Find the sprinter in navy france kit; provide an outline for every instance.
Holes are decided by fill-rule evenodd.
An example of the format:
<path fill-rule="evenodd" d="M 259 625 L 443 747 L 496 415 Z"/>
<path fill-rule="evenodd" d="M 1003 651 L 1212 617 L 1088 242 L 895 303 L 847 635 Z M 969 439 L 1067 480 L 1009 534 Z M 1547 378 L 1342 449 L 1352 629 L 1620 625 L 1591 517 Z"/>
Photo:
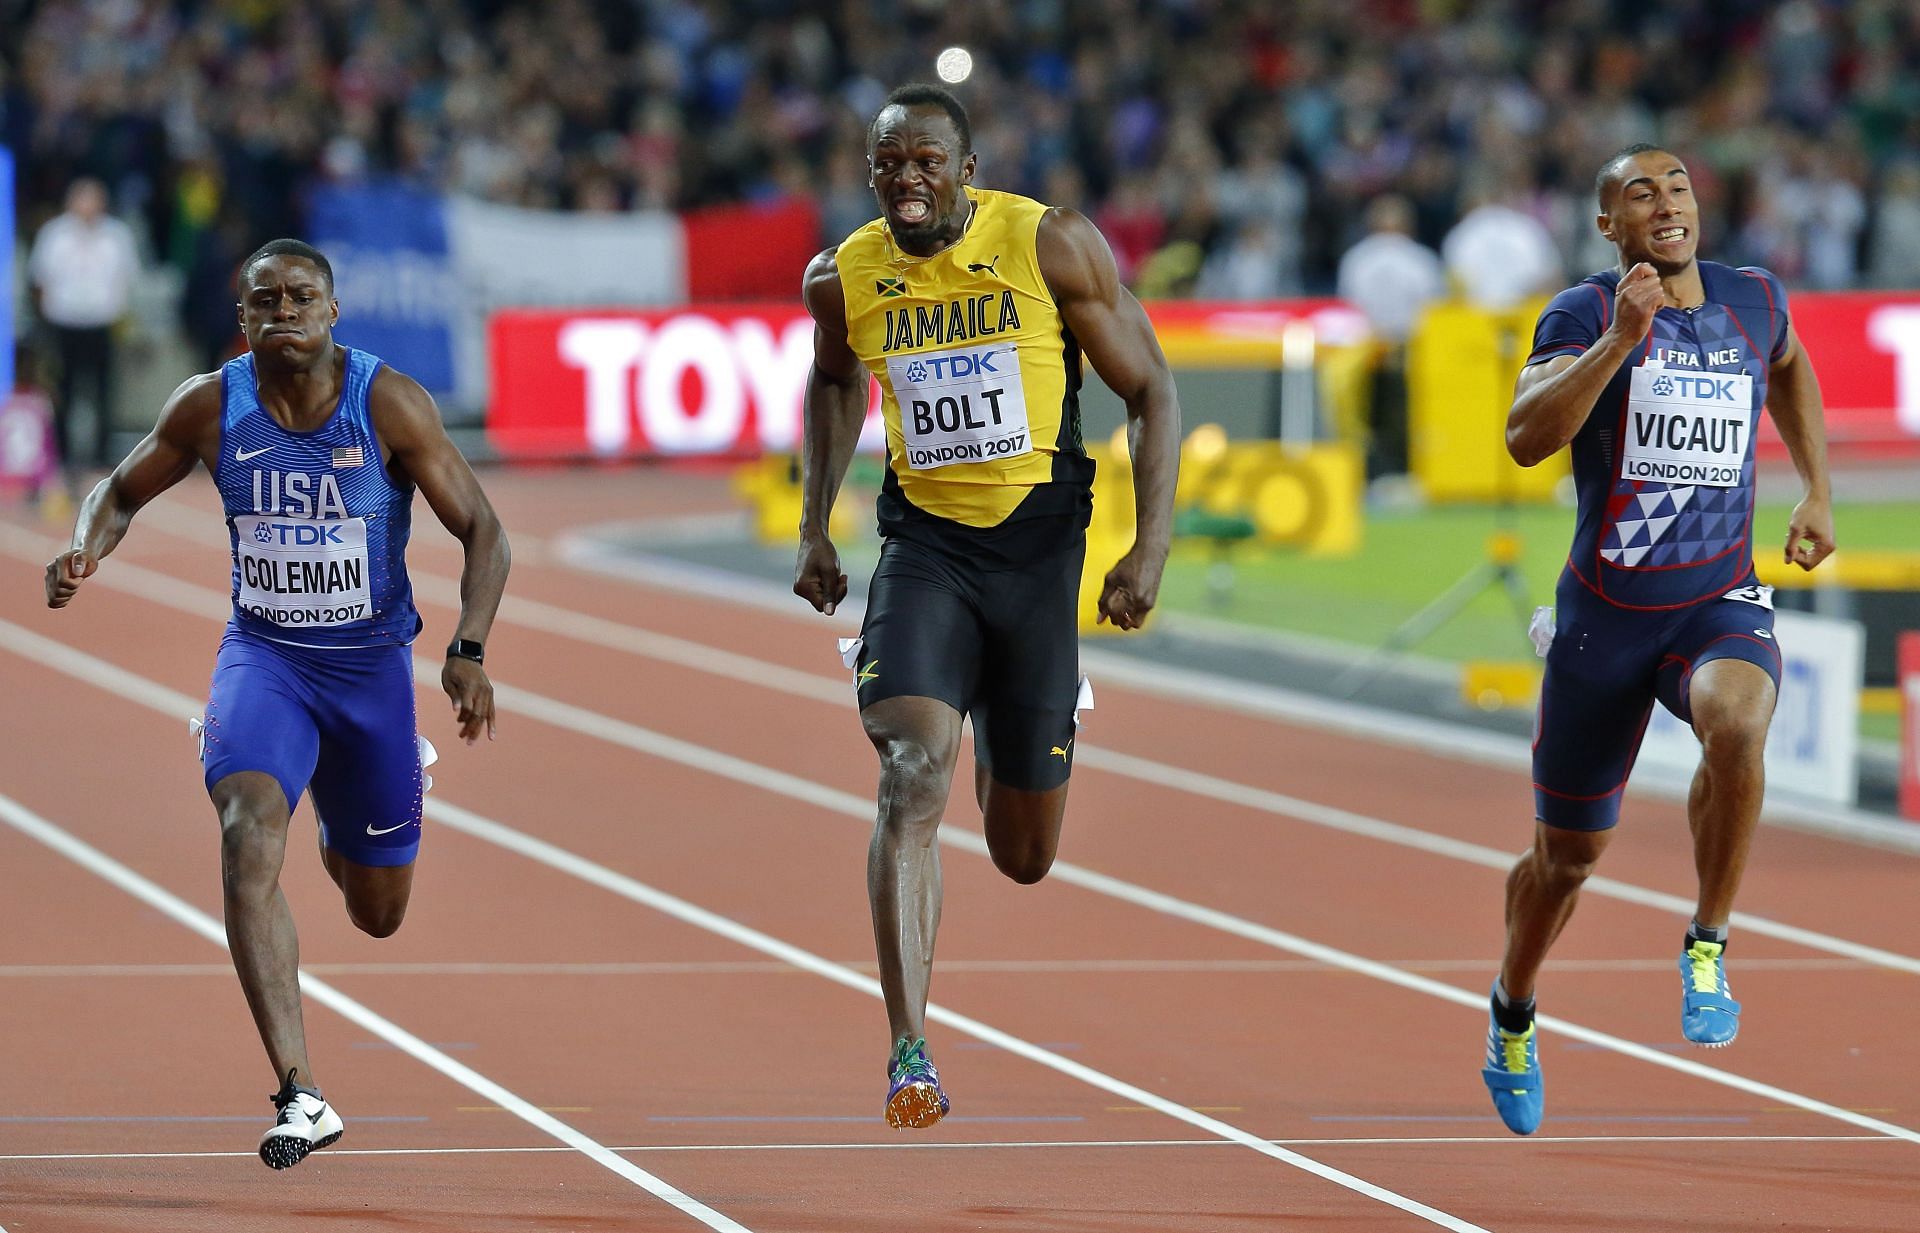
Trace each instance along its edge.
<path fill-rule="evenodd" d="M 1763 749 L 1781 674 L 1770 588 L 1757 582 L 1753 564 L 1755 436 L 1763 407 L 1772 415 L 1806 490 L 1785 531 L 1785 561 L 1810 571 L 1834 545 L 1819 388 L 1792 325 L 1786 293 L 1771 272 L 1698 260 L 1699 214 L 1685 166 L 1668 151 L 1641 144 L 1608 159 L 1597 179 L 1600 231 L 1617 246 L 1619 265 L 1558 294 L 1542 314 L 1506 426 L 1514 460 L 1530 467 L 1570 444 L 1578 507 L 1573 545 L 1557 588 L 1533 754 L 1535 836 L 1507 880 L 1505 957 L 1494 988 L 1483 1078 L 1506 1125 L 1522 1134 L 1537 1128 L 1543 1106 L 1533 1013 L 1534 979 L 1618 821 L 1621 796 L 1655 701 L 1692 725 L 1703 747 L 1687 806 L 1700 888 L 1678 965 L 1683 981 L 1682 1034 L 1697 1045 L 1725 1046 L 1737 1032 L 1740 1007 L 1728 992 L 1723 958 L 1729 919 L 1763 798 Z"/>
<path fill-rule="evenodd" d="M 136 511 L 203 463 L 215 479 L 230 529 L 233 612 L 221 643 L 200 733 L 204 780 L 220 820 L 226 929 L 236 969 L 276 1076 L 278 1118 L 259 1143 L 262 1161 L 279 1170 L 340 1139 L 344 1124 L 317 1087 L 307 1056 L 297 973 L 297 938 L 279 881 L 291 812 L 304 792 L 313 798 L 322 859 L 357 927 L 378 938 L 396 931 L 409 903 L 431 747 L 416 734 L 411 643 L 421 628 L 404 564 L 415 487 L 463 546 L 462 610 L 441 676 L 464 740 L 493 733 L 493 693 L 480 659 L 508 570 L 508 547 L 498 520 L 423 389 L 369 354 L 335 344 L 332 270 L 322 254 L 299 241 L 276 240 L 258 250 L 241 268 L 239 316 L 250 350 L 218 371 L 189 379 L 168 400 L 153 431 L 83 503 L 70 547 L 47 565 L 47 603 L 60 609 L 123 538 Z"/>

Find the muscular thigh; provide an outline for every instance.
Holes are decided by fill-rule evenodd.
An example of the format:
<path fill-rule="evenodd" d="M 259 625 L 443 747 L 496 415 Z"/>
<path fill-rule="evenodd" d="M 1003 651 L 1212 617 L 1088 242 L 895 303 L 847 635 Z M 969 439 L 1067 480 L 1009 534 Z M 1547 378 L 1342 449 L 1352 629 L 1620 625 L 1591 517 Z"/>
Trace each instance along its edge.
<path fill-rule="evenodd" d="M 1552 827 L 1580 831 L 1606 830 L 1617 823 L 1621 796 L 1649 716 L 1667 621 L 1662 614 L 1621 610 L 1596 599 L 1578 599 L 1570 605 L 1563 587 L 1555 636 L 1547 657 L 1533 751 L 1536 818 Z"/>
<path fill-rule="evenodd" d="M 1054 550 L 1021 569 L 986 574 L 981 587 L 988 632 L 973 720 L 977 753 L 998 783 L 1027 791 L 1048 791 L 1066 782 L 1071 772 L 1075 709 L 1079 688 L 1077 601 L 1084 554 L 1084 535 L 1076 529 Z"/>
<path fill-rule="evenodd" d="M 418 742 L 410 651 L 403 645 L 329 654 L 328 704 L 321 712 L 320 749 L 311 789 L 329 849 L 357 865 L 377 867 L 398 867 L 414 861 L 420 840 L 424 778 Z"/>
<path fill-rule="evenodd" d="M 853 664 L 858 701 L 862 711 L 890 698 L 921 697 L 937 699 L 963 715 L 971 708 L 978 685 L 984 632 L 975 600 L 974 579 L 967 563 L 928 545 L 895 537 L 886 539 L 872 579 L 861 639 Z"/>
<path fill-rule="evenodd" d="M 1754 584 L 1734 589 L 1727 597 L 1698 604 L 1677 623 L 1668 639 L 1659 672 L 1658 695 L 1661 702 L 1682 721 L 1693 722 L 1691 685 L 1702 666 L 1719 659 L 1736 659 L 1752 663 L 1767 673 L 1778 691 L 1782 669 L 1781 656 L 1775 640 L 1771 588 Z"/>
<path fill-rule="evenodd" d="M 295 661 L 278 645 L 229 628 L 224 635 L 211 679 L 208 704 L 202 718 L 201 748 L 204 782 L 210 792 L 221 780 L 239 772 L 259 772 L 270 776 L 279 785 L 291 814 L 313 776 L 320 744 L 311 688 Z"/>

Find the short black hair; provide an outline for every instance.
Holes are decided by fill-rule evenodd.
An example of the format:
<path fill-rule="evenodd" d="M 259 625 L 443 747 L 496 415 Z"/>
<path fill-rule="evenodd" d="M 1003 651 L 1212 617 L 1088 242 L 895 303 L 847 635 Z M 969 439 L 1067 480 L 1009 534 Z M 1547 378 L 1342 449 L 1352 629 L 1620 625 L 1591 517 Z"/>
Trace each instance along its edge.
<path fill-rule="evenodd" d="M 954 126 L 961 146 L 959 153 L 963 156 L 972 152 L 970 123 L 966 109 L 954 94 L 942 87 L 929 83 L 909 83 L 896 88 L 889 94 L 869 125 L 868 135 L 868 148 L 870 153 L 877 141 L 877 124 L 880 117 L 890 107 L 898 105 L 905 108 L 924 107 L 936 107 L 944 111 Z"/>
<path fill-rule="evenodd" d="M 1605 210 L 1607 190 L 1620 173 L 1621 166 L 1625 161 L 1638 155 L 1653 152 L 1667 152 L 1664 146 L 1640 141 L 1619 150 L 1604 162 L 1596 175 L 1595 182 L 1596 199 L 1601 208 Z"/>
<path fill-rule="evenodd" d="M 316 248 L 305 242 L 290 238 L 279 238 L 262 245 L 247 258 L 240 268 L 237 281 L 241 292 L 249 284 L 253 270 L 259 262 L 278 256 L 290 256 L 307 260 L 316 266 L 324 276 L 330 293 L 334 290 L 334 278 L 332 268 L 326 257 Z"/>

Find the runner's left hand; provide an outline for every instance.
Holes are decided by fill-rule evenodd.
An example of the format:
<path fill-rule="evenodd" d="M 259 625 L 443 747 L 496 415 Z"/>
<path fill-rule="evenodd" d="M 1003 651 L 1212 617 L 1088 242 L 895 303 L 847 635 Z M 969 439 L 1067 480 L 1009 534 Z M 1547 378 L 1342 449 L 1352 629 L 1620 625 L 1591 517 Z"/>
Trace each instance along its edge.
<path fill-rule="evenodd" d="M 1158 552 L 1143 552 L 1137 543 L 1105 576 L 1102 593 L 1099 599 L 1097 623 L 1112 622 L 1117 629 L 1130 630 L 1140 629 L 1156 602 L 1166 555 L 1164 548 Z"/>
<path fill-rule="evenodd" d="M 1810 572 L 1829 556 L 1836 547 L 1830 501 L 1810 496 L 1803 499 L 1795 508 L 1791 517 L 1785 550 L 1785 561 Z"/>
<path fill-rule="evenodd" d="M 452 702 L 460 729 L 460 736 L 469 746 L 476 742 L 483 728 L 489 740 L 494 738 L 495 705 L 493 688 L 482 666 L 470 659 L 449 655 L 443 668 L 442 685 Z"/>

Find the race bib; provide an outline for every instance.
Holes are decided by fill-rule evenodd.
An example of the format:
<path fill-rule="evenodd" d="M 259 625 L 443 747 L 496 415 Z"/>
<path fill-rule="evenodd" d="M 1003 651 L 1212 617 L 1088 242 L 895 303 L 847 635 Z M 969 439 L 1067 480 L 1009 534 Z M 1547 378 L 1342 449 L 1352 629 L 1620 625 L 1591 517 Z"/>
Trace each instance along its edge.
<path fill-rule="evenodd" d="M 1752 422 L 1752 377 L 1746 373 L 1732 374 L 1675 369 L 1654 363 L 1632 369 L 1627 425 L 1622 450 L 1622 479 L 1728 488 L 1741 485 Z"/>
<path fill-rule="evenodd" d="M 926 471 L 958 463 L 972 463 L 1022 456 L 1032 450 L 1017 348 L 1012 342 L 887 358 L 889 378 L 897 400 L 908 465 L 914 470 Z"/>
<path fill-rule="evenodd" d="M 1724 594 L 1722 599 L 1749 603 L 1772 611 L 1774 607 L 1772 596 L 1774 588 L 1770 585 L 1757 583 L 1738 587 Z"/>
<path fill-rule="evenodd" d="M 338 626 L 372 616 L 368 575 L 367 531 L 365 518 L 303 519 L 272 515 L 235 515 L 236 551 L 240 573 L 239 608 L 255 616 L 285 627 Z"/>

